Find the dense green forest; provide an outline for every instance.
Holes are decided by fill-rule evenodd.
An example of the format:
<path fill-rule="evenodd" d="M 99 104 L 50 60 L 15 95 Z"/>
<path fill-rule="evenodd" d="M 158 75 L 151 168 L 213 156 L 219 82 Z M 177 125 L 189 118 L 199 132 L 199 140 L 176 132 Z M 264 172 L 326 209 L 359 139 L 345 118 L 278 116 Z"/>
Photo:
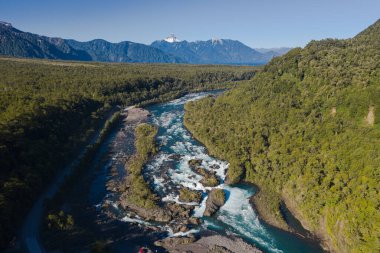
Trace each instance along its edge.
<path fill-rule="evenodd" d="M 108 115 L 117 110 L 117 105 L 147 104 L 168 100 L 190 91 L 230 87 L 237 81 L 251 78 L 254 74 L 255 69 L 251 67 L 174 65 L 146 64 L 113 64 L 70 62 L 0 58 L 0 213 L 0 248 L 5 247 L 13 238 L 22 220 L 36 197 L 47 185 L 58 171 L 93 137 Z"/>
<path fill-rule="evenodd" d="M 284 201 L 290 210 L 301 220 L 303 225 L 321 237 L 333 252 L 379 252 L 380 248 L 380 78 L 380 20 L 376 23 L 352 39 L 342 40 L 329 39 L 311 42 L 304 48 L 294 49 L 285 55 L 274 59 L 250 81 L 243 85 L 229 91 L 217 98 L 210 97 L 186 105 L 185 125 L 191 130 L 195 137 L 204 143 L 212 154 L 229 161 L 228 181 L 234 183 L 243 180 L 257 184 L 260 188 L 260 192 L 254 201 L 259 211 L 270 223 L 284 227 L 279 210 L 280 202 Z"/>
<path fill-rule="evenodd" d="M 129 169 L 129 176 L 126 180 L 130 181 L 128 185 L 129 189 L 120 191 L 125 194 L 128 201 L 139 207 L 149 209 L 153 209 L 158 208 L 157 203 L 156 204 L 158 197 L 151 191 L 149 184 L 145 180 L 142 174 L 142 170 L 144 165 L 148 160 L 152 156 L 156 154 L 158 150 L 155 139 L 155 137 L 158 131 L 158 128 L 152 125 L 146 124 L 141 124 L 136 127 L 135 132 L 136 139 L 135 143 L 136 149 L 136 153 L 135 155 L 128 165 Z"/>

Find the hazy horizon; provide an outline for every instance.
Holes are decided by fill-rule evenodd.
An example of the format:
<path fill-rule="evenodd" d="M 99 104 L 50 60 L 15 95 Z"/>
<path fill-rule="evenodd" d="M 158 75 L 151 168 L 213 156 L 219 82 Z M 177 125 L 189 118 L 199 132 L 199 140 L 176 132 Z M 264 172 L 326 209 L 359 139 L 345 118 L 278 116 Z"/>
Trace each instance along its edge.
<path fill-rule="evenodd" d="M 183 2 L 169 0 L 161 1 L 142 0 L 137 2 L 120 0 L 104 2 L 99 0 L 67 1 L 26 1 L 16 0 L 10 1 L 0 0 L 0 20 L 12 23 L 13 26 L 21 30 L 42 35 L 85 41 L 96 39 L 104 39 L 111 42 L 130 41 L 149 45 L 153 41 L 163 39 L 173 32 L 180 40 L 194 41 L 214 38 L 238 40 L 253 48 L 295 47 L 303 46 L 311 40 L 317 40 L 327 38 L 348 38 L 352 37 L 376 21 L 379 17 L 380 1 L 369 0 L 365 2 L 356 0 L 345 1 L 341 0 L 310 2 L 295 0 L 286 3 L 274 0 L 264 1 L 245 1 L 241 0 L 233 1 L 219 0 Z"/>

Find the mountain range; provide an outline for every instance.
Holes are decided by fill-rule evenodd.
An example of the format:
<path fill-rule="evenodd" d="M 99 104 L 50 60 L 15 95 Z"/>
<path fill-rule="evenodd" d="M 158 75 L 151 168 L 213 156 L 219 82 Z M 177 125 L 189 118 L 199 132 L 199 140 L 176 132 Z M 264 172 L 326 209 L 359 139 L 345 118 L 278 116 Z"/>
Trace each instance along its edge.
<path fill-rule="evenodd" d="M 0 55 L 29 58 L 42 58 L 51 59 L 74 60 L 88 61 L 92 60 L 90 55 L 85 51 L 75 49 L 66 43 L 65 39 L 47 37 L 21 31 L 13 27 L 10 23 L 0 22 Z"/>
<path fill-rule="evenodd" d="M 185 41 L 180 41 L 168 42 L 168 40 L 162 40 L 156 41 L 151 44 L 152 47 L 157 48 L 167 53 L 178 56 L 186 62 L 198 64 L 240 64 L 255 65 L 264 64 L 271 60 L 275 56 L 279 56 L 280 54 L 271 50 L 262 53 L 247 46 L 237 40 L 221 39 L 211 39 L 213 40 L 191 42 Z"/>
<path fill-rule="evenodd" d="M 118 43 L 112 43 L 105 40 L 100 39 L 97 39 L 86 42 L 79 42 L 75 40 L 65 40 L 67 44 L 74 48 L 78 50 L 82 50 L 88 53 L 93 61 L 110 62 L 148 62 L 171 63 L 185 63 L 182 59 L 173 55 L 165 53 L 160 50 L 143 44 L 126 41 Z"/>
<path fill-rule="evenodd" d="M 101 39 L 97 39 L 86 42 L 81 42 L 70 39 L 54 38 L 21 31 L 13 27 L 10 23 L 0 22 L 0 55 L 16 57 L 87 61 L 114 62 L 180 63 L 201 64 L 225 64 L 256 65 L 265 64 L 274 57 L 281 55 L 288 50 L 265 49 L 257 50 L 251 48 L 236 40 L 220 39 L 214 39 L 206 41 L 199 41 L 193 42 L 173 40 L 158 40 L 149 45 L 127 41 L 116 43 L 112 43 Z"/>
<path fill-rule="evenodd" d="M 253 48 L 257 51 L 264 54 L 265 53 L 273 52 L 275 54 L 281 55 L 286 53 L 292 49 L 293 48 L 287 47 L 281 47 L 277 48 Z"/>

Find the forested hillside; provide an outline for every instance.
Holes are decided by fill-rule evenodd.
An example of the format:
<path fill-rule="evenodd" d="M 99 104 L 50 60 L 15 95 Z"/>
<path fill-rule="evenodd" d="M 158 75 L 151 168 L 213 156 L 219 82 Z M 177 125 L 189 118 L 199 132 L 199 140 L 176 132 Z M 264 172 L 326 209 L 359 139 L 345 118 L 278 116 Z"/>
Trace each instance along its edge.
<path fill-rule="evenodd" d="M 4 247 L 13 237 L 20 223 L 36 197 L 46 186 L 59 169 L 63 167 L 91 137 L 106 116 L 119 105 L 145 104 L 168 100 L 190 91 L 228 87 L 235 81 L 252 78 L 255 69 L 248 67 L 211 66 L 127 64 L 108 64 L 14 59 L 0 58 L 0 162 L 1 166 L 0 177 L 0 248 Z"/>
<path fill-rule="evenodd" d="M 0 21 L 0 55 L 3 55 L 17 57 L 40 58 L 50 59 L 73 60 L 77 60 L 88 61 L 92 60 L 90 55 L 86 52 L 81 50 L 77 50 L 73 48 L 64 40 L 60 38 L 53 38 L 25 32 L 19 30 L 11 26 L 11 24 Z"/>
<path fill-rule="evenodd" d="M 228 92 L 216 99 L 211 97 L 187 104 L 186 108 L 185 123 L 197 138 L 204 143 L 212 154 L 229 161 L 228 182 L 233 183 L 243 180 L 257 184 L 262 189 L 254 201 L 259 212 L 269 223 L 286 228 L 279 211 L 280 202 L 284 201 L 288 207 L 302 222 L 304 226 L 322 238 L 333 252 L 379 252 L 380 246 L 380 111 L 380 20 L 352 39 L 312 41 L 304 48 L 293 49 L 285 55 L 273 60 L 249 82 Z"/>

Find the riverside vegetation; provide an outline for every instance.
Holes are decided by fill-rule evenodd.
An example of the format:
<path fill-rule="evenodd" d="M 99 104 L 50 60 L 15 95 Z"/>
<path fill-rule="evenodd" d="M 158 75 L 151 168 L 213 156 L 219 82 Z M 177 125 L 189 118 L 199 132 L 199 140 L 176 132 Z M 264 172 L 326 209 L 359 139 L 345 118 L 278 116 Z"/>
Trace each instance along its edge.
<path fill-rule="evenodd" d="M 195 137 L 205 144 L 210 153 L 230 162 L 227 182 L 236 183 L 243 180 L 256 184 L 260 187 L 260 193 L 253 200 L 259 212 L 269 223 L 287 229 L 280 212 L 281 200 L 300 219 L 303 225 L 323 239 L 325 245 L 335 252 L 378 252 L 380 248 L 380 123 L 380 20 L 353 38 L 345 40 L 328 39 L 320 41 L 312 41 L 304 48 L 295 48 L 285 55 L 273 60 L 249 82 L 229 91 L 217 98 L 209 97 L 186 105 L 185 124 Z"/>
<path fill-rule="evenodd" d="M 141 208 L 148 209 L 154 209 L 158 208 L 157 203 L 158 198 L 152 191 L 142 175 L 142 171 L 144 164 L 148 161 L 149 157 L 156 154 L 158 149 L 157 149 L 155 141 L 155 137 L 158 130 L 155 126 L 147 124 L 141 124 L 135 129 L 136 139 L 136 153 L 135 155 L 129 164 L 128 169 L 129 176 L 127 179 L 129 182 L 129 190 L 123 190 L 123 192 L 128 201 L 136 205 Z"/>
<path fill-rule="evenodd" d="M 251 67 L 209 66 L 142 64 L 115 64 L 49 61 L 45 60 L 32 60 L 8 58 L 0 58 L 0 162 L 1 166 L 0 179 L 0 248 L 5 248 L 15 235 L 16 231 L 35 198 L 47 185 L 58 171 L 70 161 L 95 133 L 107 116 L 114 111 L 116 106 L 136 104 L 143 105 L 172 99 L 190 91 L 232 87 L 237 81 L 251 78 L 256 70 Z"/>
<path fill-rule="evenodd" d="M 112 130 L 119 125 L 122 117 L 120 112 L 116 111 L 110 118 L 106 120 L 103 127 L 100 131 L 94 143 L 86 146 L 82 157 L 78 158 L 79 160 L 78 164 L 73 167 L 71 173 L 66 176 L 62 184 L 52 198 L 45 201 L 44 212 L 45 219 L 42 224 L 43 225 L 39 232 L 42 233 L 41 237 L 44 242 L 44 246 L 50 247 L 53 245 L 59 245 L 59 247 L 63 248 L 70 236 L 75 234 L 78 238 L 80 234 L 88 233 L 88 231 L 80 228 L 76 223 L 77 220 L 74 219 L 73 215 L 66 213 L 62 209 L 63 206 L 67 197 L 73 194 L 79 195 L 77 185 L 84 182 L 85 175 L 89 167 L 91 167 L 95 156 L 96 156 L 99 149 Z M 57 243 L 58 240 L 61 243 Z"/>

